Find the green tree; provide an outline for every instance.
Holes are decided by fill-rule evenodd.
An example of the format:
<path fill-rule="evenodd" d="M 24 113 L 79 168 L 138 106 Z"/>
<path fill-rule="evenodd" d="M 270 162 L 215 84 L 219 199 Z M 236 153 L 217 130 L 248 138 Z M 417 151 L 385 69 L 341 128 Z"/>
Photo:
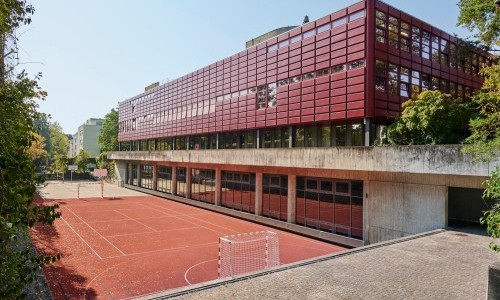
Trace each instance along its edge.
<path fill-rule="evenodd" d="M 464 147 L 464 152 L 474 154 L 477 159 L 483 160 L 492 157 L 500 148 L 500 65 L 494 63 L 492 66 L 483 68 L 481 72 L 485 79 L 482 89 L 476 92 L 472 98 L 472 102 L 478 112 L 477 116 L 470 121 L 471 135 L 464 141 L 470 145 Z"/>
<path fill-rule="evenodd" d="M 449 94 L 444 94 L 438 91 L 424 91 L 415 99 L 410 99 L 403 104 L 404 109 L 400 117 L 391 125 L 387 129 L 388 142 L 391 144 L 404 145 L 439 144 L 455 144 L 461 142 L 467 135 L 468 122 L 472 114 L 472 110 L 467 104 L 452 98 Z"/>
<path fill-rule="evenodd" d="M 499 37 L 500 39 L 500 7 L 496 4 L 496 0 L 461 0 L 457 3 L 460 9 L 460 13 L 458 19 L 458 25 L 464 26 L 471 31 L 475 31 L 477 32 L 474 36 L 478 41 L 484 44 L 487 48 L 491 48 L 493 46 L 500 46 Z"/>
<path fill-rule="evenodd" d="M 37 80 L 32 80 L 22 71 L 15 75 L 13 71 L 16 66 L 11 63 L 17 54 L 15 31 L 22 25 L 30 23 L 34 8 L 23 0 L 0 0 L 0 52 L 2 56 L 0 60 L 0 189 L 0 299 L 15 299 L 24 298 L 25 286 L 34 280 L 36 272 L 43 264 L 57 259 L 57 257 L 45 257 L 30 251 L 28 229 L 38 222 L 50 224 L 61 214 L 57 210 L 58 206 L 41 206 L 33 203 L 36 191 L 35 186 L 42 181 L 35 176 L 35 169 L 29 150 L 36 138 L 34 121 L 42 117 L 36 110 L 37 104 L 34 100 L 43 98 L 47 95 L 39 86 Z"/>
<path fill-rule="evenodd" d="M 491 209 L 485 212 L 484 216 L 481 220 L 481 224 L 487 224 L 487 231 L 493 239 L 490 243 L 490 249 L 496 252 L 500 252 L 500 167 L 497 166 L 496 170 L 492 172 L 491 179 L 486 180 L 484 184 L 486 188 L 483 197 L 486 200 L 490 200 L 494 202 Z"/>
<path fill-rule="evenodd" d="M 84 172 L 87 170 L 87 166 L 90 162 L 90 154 L 86 151 L 85 150 L 81 150 L 75 158 L 75 164 L 78 165 L 78 171 L 80 172 Z"/>
<path fill-rule="evenodd" d="M 54 159 L 54 169 L 56 172 L 60 172 L 62 173 L 66 172 L 66 171 L 68 167 L 68 159 L 66 155 L 56 155 L 56 156 Z"/>
<path fill-rule="evenodd" d="M 67 155 L 68 150 L 69 146 L 69 140 L 67 136 L 63 133 L 62 128 L 58 122 L 51 123 L 49 126 L 51 145 L 49 150 L 49 154 L 51 158 L 55 158 L 57 156 L 63 156 Z"/>
<path fill-rule="evenodd" d="M 98 142 L 101 152 L 105 153 L 110 151 L 114 151 L 118 150 L 118 110 L 112 109 L 109 113 L 105 115 L 104 120 L 103 126 L 101 130 L 98 138 Z"/>

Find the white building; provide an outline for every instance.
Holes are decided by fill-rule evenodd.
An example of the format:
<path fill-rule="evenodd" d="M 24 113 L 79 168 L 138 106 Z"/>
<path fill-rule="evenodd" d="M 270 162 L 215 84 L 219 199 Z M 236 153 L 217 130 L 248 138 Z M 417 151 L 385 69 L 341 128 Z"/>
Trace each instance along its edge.
<path fill-rule="evenodd" d="M 90 118 L 83 124 L 79 127 L 77 132 L 73 135 L 73 139 L 70 141 L 70 145 L 68 153 L 68 157 L 72 158 L 76 156 L 81 150 L 85 150 L 89 153 L 90 157 L 97 157 L 100 153 L 100 149 L 97 142 L 101 131 L 104 120 L 97 118 Z"/>

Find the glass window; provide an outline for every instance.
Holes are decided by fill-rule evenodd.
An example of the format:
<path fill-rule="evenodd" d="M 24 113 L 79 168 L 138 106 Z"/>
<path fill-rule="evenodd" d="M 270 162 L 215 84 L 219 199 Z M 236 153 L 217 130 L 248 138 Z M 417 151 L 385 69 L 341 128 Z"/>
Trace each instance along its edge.
<path fill-rule="evenodd" d="M 343 65 L 339 65 L 332 67 L 332 73 L 336 73 L 341 72 L 346 70 L 346 66 L 344 63 Z"/>
<path fill-rule="evenodd" d="M 351 127 L 351 145 L 354 146 L 363 146 L 363 125 L 361 124 L 352 124 Z"/>
<path fill-rule="evenodd" d="M 295 143 L 295 147 L 304 147 L 304 128 L 302 127 L 298 127 L 300 128 L 296 128 L 295 133 L 295 137 L 294 141 Z"/>
<path fill-rule="evenodd" d="M 275 107 L 276 105 L 276 83 L 272 83 L 268 85 L 268 92 L 267 107 Z"/>
<path fill-rule="evenodd" d="M 279 44 L 279 48 L 283 48 L 288 46 L 289 44 L 289 40 L 287 39 L 288 40 L 281 41 Z"/>
<path fill-rule="evenodd" d="M 325 76 L 329 74 L 329 69 L 327 68 L 325 69 L 324 69 L 316 71 L 316 77 L 318 77 Z"/>
<path fill-rule="evenodd" d="M 349 69 L 355 69 L 359 68 L 364 67 L 364 60 L 360 60 L 356 61 L 349 63 Z"/>
<path fill-rule="evenodd" d="M 421 54 L 420 43 L 420 29 L 417 27 L 412 27 L 412 54 L 418 56 L 422 55 Z"/>
<path fill-rule="evenodd" d="M 385 38 L 385 29 L 377 28 L 376 29 L 376 41 L 380 42 L 381 43 L 385 43 L 386 39 Z"/>
<path fill-rule="evenodd" d="M 328 23 L 329 24 L 325 24 L 317 28 L 317 30 L 318 34 L 329 30 L 330 28 L 330 24 Z"/>
<path fill-rule="evenodd" d="M 317 145 L 317 127 L 315 126 L 310 126 L 305 128 L 305 133 L 306 147 L 316 147 Z"/>
<path fill-rule="evenodd" d="M 389 64 L 388 75 L 388 87 L 389 93 L 393 94 L 394 95 L 398 95 L 398 87 L 397 89 L 398 83 L 398 66 L 391 64 Z"/>
<path fill-rule="evenodd" d="M 336 20 L 332 22 L 332 26 L 333 28 L 338 27 L 342 25 L 346 24 L 347 20 L 345 16 L 344 18 L 341 18 Z"/>
<path fill-rule="evenodd" d="M 376 91 L 383 92 L 387 91 L 386 90 L 386 79 L 385 66 L 385 62 L 378 60 L 376 60 L 376 65 L 375 70 L 376 74 L 375 87 Z"/>
<path fill-rule="evenodd" d="M 275 45 L 269 46 L 268 48 L 268 52 L 276 51 L 278 49 L 278 45 L 277 44 Z"/>
<path fill-rule="evenodd" d="M 439 90 L 440 82 L 439 83 L 439 78 L 435 77 L 432 77 L 432 84 L 431 89 L 434 90 Z"/>
<path fill-rule="evenodd" d="M 306 80 L 314 78 L 315 74 L 314 72 L 309 72 L 311 73 L 307 73 L 303 75 L 303 80 Z"/>
<path fill-rule="evenodd" d="M 440 63 L 440 59 L 439 42 L 439 37 L 433 35 L 432 38 L 432 61 L 438 63 Z"/>
<path fill-rule="evenodd" d="M 430 59 L 430 33 L 426 32 L 427 31 L 422 31 L 422 58 L 429 59 Z"/>
<path fill-rule="evenodd" d="M 194 169 L 194 167 L 191 171 L 191 199 L 213 204 L 215 204 L 215 170 Z"/>
<path fill-rule="evenodd" d="M 303 34 L 303 39 L 306 39 L 311 37 L 315 35 L 316 33 L 316 29 L 313 29 L 308 31 L 304 33 Z"/>
<path fill-rule="evenodd" d="M 335 128 L 335 146 L 346 146 L 346 125 L 336 125 Z"/>
<path fill-rule="evenodd" d="M 390 16 L 389 17 L 389 28 L 388 26 L 389 32 L 389 45 L 394 48 L 399 48 L 399 22 L 397 18 Z"/>
<path fill-rule="evenodd" d="M 262 85 L 257 87 L 257 109 L 267 108 L 267 85 Z"/>
<path fill-rule="evenodd" d="M 401 21 L 400 28 L 400 36 L 401 46 L 401 50 L 408 52 L 410 52 L 410 39 L 409 41 L 410 35 L 410 27 L 408 23 L 402 22 Z"/>
<path fill-rule="evenodd" d="M 301 76 L 296 76 L 291 78 L 290 79 L 290 83 L 293 83 L 300 82 L 301 78 Z"/>
<path fill-rule="evenodd" d="M 422 74 L 422 90 L 429 90 L 430 88 L 430 75 L 426 74 Z"/>
<path fill-rule="evenodd" d="M 298 42 L 302 40 L 302 36 L 300 35 L 296 36 L 295 36 L 290 39 L 290 43 L 293 43 Z"/>
<path fill-rule="evenodd" d="M 279 86 L 283 86 L 288 84 L 288 78 L 283 79 L 279 80 L 278 85 Z"/>
<path fill-rule="evenodd" d="M 349 15 L 349 20 L 350 22 L 364 17 L 365 13 L 365 11 L 364 10 L 360 10 L 360 11 L 353 13 Z"/>
<path fill-rule="evenodd" d="M 324 125 L 319 127 L 320 135 L 320 142 L 319 146 L 324 147 L 330 147 L 332 144 L 332 139 L 331 126 L 329 125 Z"/>
<path fill-rule="evenodd" d="M 409 69 L 404 67 L 401 67 L 400 76 L 402 82 L 407 82 L 408 84 L 409 80 Z"/>

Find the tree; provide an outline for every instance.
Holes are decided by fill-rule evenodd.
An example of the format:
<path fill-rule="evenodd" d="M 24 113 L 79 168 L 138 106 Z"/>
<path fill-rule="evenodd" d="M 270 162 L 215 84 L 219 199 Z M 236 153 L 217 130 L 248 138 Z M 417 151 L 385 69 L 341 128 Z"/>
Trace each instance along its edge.
<path fill-rule="evenodd" d="M 28 229 L 38 222 L 51 225 L 60 215 L 57 205 L 45 205 L 41 206 L 33 203 L 36 191 L 35 186 L 42 181 L 35 174 L 35 167 L 29 154 L 29 150 L 36 138 L 34 121 L 42 116 L 36 111 L 37 105 L 35 99 L 43 99 L 47 95 L 39 86 L 37 80 L 29 79 L 24 71 L 14 74 L 15 66 L 12 62 L 17 53 L 15 30 L 23 24 L 29 24 L 34 8 L 24 0 L 0 0 L 0 52 L 2 56 L 0 60 L 0 200 L 0 299 L 12 299 L 25 298 L 24 293 L 26 285 L 35 279 L 36 270 L 49 261 L 55 261 L 59 257 L 47 257 L 31 251 L 28 236 Z"/>
<path fill-rule="evenodd" d="M 45 139 L 37 133 L 36 132 L 32 132 L 33 140 L 30 147 L 29 147 L 27 151 L 30 156 L 33 160 L 43 157 L 47 155 L 47 153 L 45 150 Z"/>
<path fill-rule="evenodd" d="M 49 126 L 51 145 L 49 152 L 50 157 L 55 159 L 55 156 L 63 156 L 67 155 L 68 150 L 69 146 L 69 140 L 67 136 L 63 133 L 62 128 L 58 122 L 51 123 Z"/>
<path fill-rule="evenodd" d="M 112 109 L 109 113 L 105 115 L 104 120 L 103 126 L 101 130 L 98 138 L 98 142 L 101 152 L 105 153 L 110 151 L 114 151 L 118 150 L 118 110 Z"/>
<path fill-rule="evenodd" d="M 477 32 L 474 36 L 478 41 L 484 44 L 487 48 L 491 48 L 493 46 L 500 46 L 499 37 L 500 39 L 500 9 L 495 0 L 460 0 L 458 4 L 460 11 L 457 25 L 463 26 L 472 31 L 476 30 Z"/>
<path fill-rule="evenodd" d="M 485 212 L 484 216 L 481 220 L 481 224 L 487 224 L 487 231 L 493 239 L 490 243 L 490 249 L 496 252 L 500 252 L 500 168 L 498 165 L 494 172 L 493 171 L 490 179 L 486 180 L 484 184 L 486 188 L 483 197 L 486 200 L 492 200 L 494 203 L 491 209 Z"/>
<path fill-rule="evenodd" d="M 410 99 L 403 104 L 404 109 L 400 117 L 391 125 L 387 129 L 388 140 L 390 144 L 407 145 L 434 144 L 453 144 L 460 143 L 467 135 L 468 122 L 472 113 L 472 109 L 467 104 L 452 98 L 449 94 L 444 94 L 438 91 L 424 91 L 415 99 Z"/>
<path fill-rule="evenodd" d="M 494 63 L 492 66 L 483 68 L 481 72 L 485 79 L 482 89 L 476 92 L 472 99 L 473 104 L 478 112 L 477 116 L 470 121 L 471 135 L 464 141 L 470 145 L 464 148 L 464 152 L 474 154 L 477 159 L 483 160 L 493 156 L 500 148 L 500 65 Z"/>
<path fill-rule="evenodd" d="M 80 172 L 84 172 L 87 170 L 87 166 L 90 162 L 90 154 L 86 151 L 85 150 L 81 150 L 75 158 L 75 159 L 74 163 L 78 165 L 78 171 Z"/>

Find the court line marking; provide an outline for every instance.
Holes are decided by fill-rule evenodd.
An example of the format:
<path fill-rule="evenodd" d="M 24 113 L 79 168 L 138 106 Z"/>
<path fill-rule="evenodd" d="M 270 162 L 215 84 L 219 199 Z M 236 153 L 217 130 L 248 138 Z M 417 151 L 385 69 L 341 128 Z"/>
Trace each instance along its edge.
<path fill-rule="evenodd" d="M 77 215 L 76 214 L 72 212 L 72 210 L 67 207 L 65 207 L 66 209 L 79 219 L 90 228 L 106 241 L 123 255 L 127 255 L 125 253 L 118 248 L 105 237 L 103 236 L 91 226 Z"/>
<path fill-rule="evenodd" d="M 118 237 L 134 235 L 150 234 L 155 233 L 161 233 L 166 232 L 177 231 L 181 230 L 190 229 L 188 230 L 203 228 L 198 226 L 197 226 L 195 227 L 190 227 L 178 228 L 166 230 L 158 230 L 155 232 L 142 232 L 126 234 L 114 235 L 108 235 L 108 237 Z"/>
<path fill-rule="evenodd" d="M 255 226 L 263 227 L 267 230 L 276 231 L 276 230 L 285 235 L 292 237 L 299 238 L 299 239 L 309 241 L 315 244 L 320 244 L 318 245 L 326 246 L 330 248 L 337 249 L 338 246 L 325 242 L 317 241 L 311 238 L 307 238 L 300 235 L 287 232 L 283 230 L 273 228 L 253 222 L 249 220 L 242 220 L 235 217 L 230 216 L 220 213 L 201 208 L 197 207 L 195 208 L 201 209 L 208 212 L 211 212 L 231 220 L 239 220 L 250 223 Z M 226 227 L 219 225 L 197 218 L 193 216 L 184 214 L 183 216 L 189 217 L 211 225 L 235 232 L 240 232 Z M 175 204 L 181 204 L 186 205 L 188 204 L 178 203 Z M 167 199 L 169 201 L 175 201 L 173 200 Z M 152 205 L 157 206 L 157 205 L 151 203 Z M 169 210 L 171 209 L 165 208 Z"/>
<path fill-rule="evenodd" d="M 180 214 L 177 216 L 172 216 L 179 219 L 201 227 L 206 229 L 210 231 L 216 232 L 216 233 L 225 235 L 226 233 L 212 229 L 208 227 L 196 223 L 192 221 L 187 220 L 180 217 L 189 217 L 189 215 L 184 214 Z M 148 207 L 151 209 L 159 211 L 163 213 L 166 213 L 154 208 Z M 149 207 L 145 205 L 141 203 L 142 206 Z M 159 206 L 157 207 L 164 208 L 160 206 Z M 167 208 L 166 208 L 164 209 L 171 210 Z M 155 206 L 158 206 L 156 205 L 152 204 Z M 233 231 L 235 230 L 230 230 Z M 237 232 L 236 230 L 235 232 Z"/>
<path fill-rule="evenodd" d="M 158 232 L 159 231 L 155 229 L 151 227 L 150 227 L 143 223 L 128 216 L 124 214 L 117 210 L 113 210 L 116 212 L 137 223 L 142 225 L 148 228 L 154 232 Z"/>
<path fill-rule="evenodd" d="M 91 249 L 98 258 L 102 260 L 102 257 L 87 243 L 74 229 L 62 216 L 61 218 L 69 227 L 87 246 Z"/>
<path fill-rule="evenodd" d="M 203 261 L 191 266 L 191 267 L 187 269 L 184 275 L 184 277 L 185 281 L 189 284 L 187 285 L 191 285 L 191 284 L 187 278 L 187 275 L 190 270 L 195 267 L 204 263 L 212 261 L 218 261 L 218 259 L 213 259 L 209 260 Z M 205 282 L 204 280 L 203 282 Z"/>

